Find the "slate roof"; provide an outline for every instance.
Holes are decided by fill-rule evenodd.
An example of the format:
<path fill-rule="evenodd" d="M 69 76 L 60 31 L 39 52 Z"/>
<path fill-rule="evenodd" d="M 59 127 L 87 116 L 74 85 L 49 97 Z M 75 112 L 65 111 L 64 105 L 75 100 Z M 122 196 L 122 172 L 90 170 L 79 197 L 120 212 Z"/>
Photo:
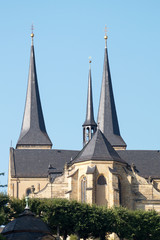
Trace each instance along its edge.
<path fill-rule="evenodd" d="M 64 165 L 72 159 L 77 155 L 79 151 L 63 150 L 55 150 L 51 149 L 47 150 L 41 149 L 43 150 L 37 149 L 15 149 L 11 148 L 10 150 L 11 162 L 11 176 L 14 177 L 48 177 L 48 168 L 50 164 L 51 164 L 53 168 L 56 168 L 55 173 L 57 170 L 58 174 L 63 172 Z"/>
<path fill-rule="evenodd" d="M 100 99 L 98 116 L 97 123 L 98 127 L 102 132 L 111 144 L 112 146 L 125 147 L 126 147 L 126 144 L 122 138 L 120 134 L 119 126 L 118 121 L 115 104 L 114 99 L 110 70 L 108 56 L 107 47 L 105 47 L 104 60 L 103 76 L 102 81 L 101 94 Z"/>
<path fill-rule="evenodd" d="M 147 178 L 150 176 L 154 178 L 160 178 L 160 151 L 144 150 L 120 150 L 122 151 L 117 151 L 120 157 L 124 159 L 129 165 L 132 165 L 132 163 L 135 165 L 137 170 L 140 171 L 137 173 L 143 177 Z"/>
<path fill-rule="evenodd" d="M 52 143 L 47 134 L 45 126 L 43 114 L 41 104 L 38 86 L 37 75 L 36 71 L 35 56 L 34 51 L 34 47 L 32 44 L 31 48 L 30 63 L 29 73 L 28 84 L 24 114 L 22 126 L 20 135 L 19 139 L 17 143 L 17 147 L 20 145 L 47 145 L 52 146 Z"/>
<path fill-rule="evenodd" d="M 97 132 L 89 142 L 85 146 L 81 151 L 61 150 L 49 150 L 31 149 L 33 150 L 25 149 L 15 149 L 11 148 L 11 177 L 48 177 L 48 167 L 50 163 L 55 169 L 55 173 L 62 173 L 65 163 L 69 163 L 80 162 L 93 159 L 94 160 L 112 160 L 125 162 L 130 165 L 134 164 L 139 172 L 137 173 L 141 176 L 147 178 L 150 176 L 153 178 L 160 178 L 160 151 L 144 150 L 123 150 L 115 151 L 110 144 L 103 139 L 103 135 Z M 109 147 L 110 151 L 106 149 L 106 143 Z M 92 142 L 91 146 L 90 144 L 91 140 Z"/>
<path fill-rule="evenodd" d="M 81 162 L 89 160 L 108 161 L 116 161 L 124 163 L 126 162 L 122 159 L 120 157 L 108 141 L 105 137 L 103 133 L 98 129 L 97 129 L 92 138 L 84 147 L 79 153 L 73 161 L 72 163 Z"/>
<path fill-rule="evenodd" d="M 22 239 L 27 240 L 31 240 L 40 239 L 45 236 L 51 236 L 51 231 L 47 225 L 47 224 L 43 222 L 40 218 L 36 218 L 34 214 L 29 210 L 27 209 L 14 220 L 8 223 L 4 228 L 2 232 L 3 235 L 9 240 L 13 239 L 20 240 Z M 53 236 L 52 239 L 54 239 Z"/>
<path fill-rule="evenodd" d="M 97 125 L 94 119 L 93 101 L 92 92 L 92 83 L 91 72 L 91 68 L 90 66 L 89 71 L 88 84 L 88 88 L 87 103 L 86 115 L 86 119 L 83 125 L 84 126 L 97 126 Z"/>

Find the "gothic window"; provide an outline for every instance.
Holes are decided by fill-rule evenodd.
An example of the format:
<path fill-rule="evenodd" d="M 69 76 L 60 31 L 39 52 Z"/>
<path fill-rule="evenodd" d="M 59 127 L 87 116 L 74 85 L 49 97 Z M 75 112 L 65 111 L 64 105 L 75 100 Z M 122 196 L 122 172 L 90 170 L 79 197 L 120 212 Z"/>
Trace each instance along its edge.
<path fill-rule="evenodd" d="M 86 193 L 87 181 L 86 177 L 83 177 L 81 180 L 81 202 L 86 202 Z"/>
<path fill-rule="evenodd" d="M 31 192 L 31 188 L 27 188 L 26 191 L 26 196 L 28 196 Z"/>
<path fill-rule="evenodd" d="M 106 185 L 107 184 L 106 179 L 103 175 L 100 175 L 97 180 L 97 184 L 100 185 Z"/>
<path fill-rule="evenodd" d="M 107 183 L 106 179 L 103 174 L 100 174 L 97 179 L 96 190 L 96 204 L 99 205 L 107 205 L 108 203 L 108 190 Z"/>
<path fill-rule="evenodd" d="M 119 178 L 118 177 L 118 181 L 119 195 L 119 203 L 121 206 L 122 202 L 121 189 L 121 183 Z"/>

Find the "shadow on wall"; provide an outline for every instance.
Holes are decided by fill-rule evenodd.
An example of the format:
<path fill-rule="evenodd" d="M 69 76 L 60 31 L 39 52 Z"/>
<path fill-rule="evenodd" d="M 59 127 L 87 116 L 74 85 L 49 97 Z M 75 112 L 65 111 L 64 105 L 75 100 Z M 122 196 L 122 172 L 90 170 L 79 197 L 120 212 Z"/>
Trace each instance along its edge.
<path fill-rule="evenodd" d="M 108 204 L 107 198 L 108 192 L 107 180 L 106 179 L 104 176 L 104 174 L 103 176 L 102 174 L 98 176 L 96 183 L 96 204 L 99 205 L 103 205 L 107 206 Z"/>

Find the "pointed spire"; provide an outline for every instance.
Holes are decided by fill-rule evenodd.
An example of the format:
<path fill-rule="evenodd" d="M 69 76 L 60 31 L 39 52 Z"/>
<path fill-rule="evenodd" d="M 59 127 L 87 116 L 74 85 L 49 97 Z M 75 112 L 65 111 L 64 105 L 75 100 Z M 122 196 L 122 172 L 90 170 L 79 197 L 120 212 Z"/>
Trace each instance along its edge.
<path fill-rule="evenodd" d="M 89 70 L 88 85 L 88 89 L 87 104 L 86 115 L 86 119 L 83 125 L 83 144 L 85 145 L 91 138 L 93 134 L 96 130 L 97 125 L 94 119 L 93 101 L 92 94 L 92 86 L 91 69 L 91 58 L 89 61 Z"/>
<path fill-rule="evenodd" d="M 30 64 L 29 72 L 28 85 L 24 114 L 22 126 L 20 136 L 16 147 L 19 148 L 50 148 L 52 147 L 52 143 L 50 140 L 46 131 L 43 115 L 40 98 L 38 86 L 37 76 L 36 71 L 35 58 L 33 40 L 34 35 L 32 31 L 31 35 L 32 41 L 31 47 Z"/>
<path fill-rule="evenodd" d="M 89 62 L 89 71 L 88 84 L 88 88 L 87 103 L 86 115 L 86 119 L 83 125 L 84 126 L 92 125 L 96 126 L 97 125 L 94 119 L 93 103 L 92 90 L 92 85 L 91 70 L 91 59 Z"/>
<path fill-rule="evenodd" d="M 113 93 L 111 77 L 110 72 L 108 56 L 107 47 L 107 36 L 105 33 L 105 46 L 104 61 L 103 74 L 101 92 L 99 107 L 98 118 L 97 122 L 98 126 L 99 130 L 100 129 L 107 139 L 115 149 L 124 149 L 126 148 L 126 144 L 120 135 L 120 133 L 117 115 L 116 110 Z"/>

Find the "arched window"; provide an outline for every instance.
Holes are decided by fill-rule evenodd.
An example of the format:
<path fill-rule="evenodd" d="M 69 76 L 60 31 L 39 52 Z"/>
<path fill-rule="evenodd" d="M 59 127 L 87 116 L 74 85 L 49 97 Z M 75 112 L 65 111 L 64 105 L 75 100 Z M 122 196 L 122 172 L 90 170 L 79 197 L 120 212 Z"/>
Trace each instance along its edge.
<path fill-rule="evenodd" d="M 121 205 L 122 204 L 122 200 L 121 189 L 121 183 L 119 178 L 118 177 L 118 181 L 119 195 L 119 204 Z"/>
<path fill-rule="evenodd" d="M 96 190 L 96 204 L 99 205 L 103 205 L 107 206 L 108 202 L 108 188 L 106 179 L 102 173 L 101 175 L 99 175 L 97 179 Z"/>
<path fill-rule="evenodd" d="M 91 128 L 91 136 L 93 136 L 94 132 L 94 128 Z"/>
<path fill-rule="evenodd" d="M 31 188 L 27 188 L 26 191 L 26 196 L 30 196 L 29 195 L 31 192 Z"/>
<path fill-rule="evenodd" d="M 106 179 L 103 175 L 100 175 L 97 180 L 97 184 L 100 185 L 106 185 L 107 184 Z"/>
<path fill-rule="evenodd" d="M 86 193 L 87 181 L 86 177 L 83 177 L 81 180 L 81 202 L 86 202 Z"/>
<path fill-rule="evenodd" d="M 86 131 L 86 142 L 90 141 L 89 140 L 89 128 L 87 126 Z"/>

